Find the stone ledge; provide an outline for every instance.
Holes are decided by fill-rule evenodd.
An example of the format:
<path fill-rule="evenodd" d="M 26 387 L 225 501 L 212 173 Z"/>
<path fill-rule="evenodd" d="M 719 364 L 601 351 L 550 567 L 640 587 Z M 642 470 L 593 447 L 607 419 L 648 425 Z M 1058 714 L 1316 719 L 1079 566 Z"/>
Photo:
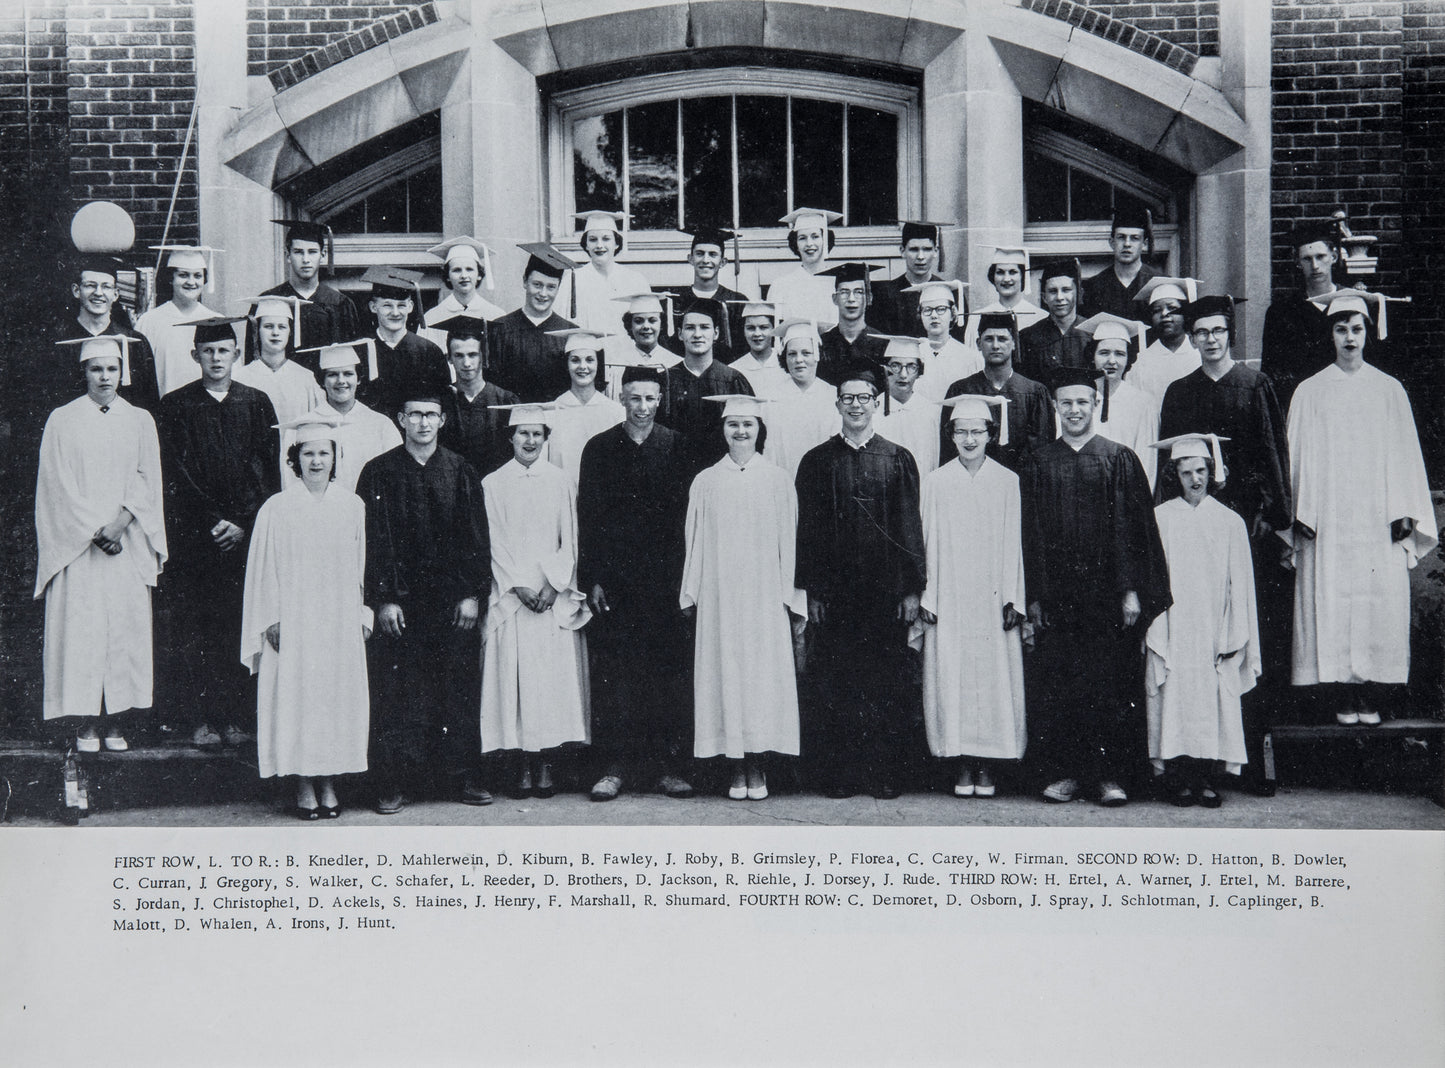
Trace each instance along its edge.
<path fill-rule="evenodd" d="M 330 42 L 326 45 L 268 72 L 267 76 L 276 93 L 289 89 L 303 80 L 351 57 L 391 41 L 412 30 L 436 23 L 441 19 L 435 1 L 431 0 L 418 6 L 377 21 L 353 33 Z"/>
<path fill-rule="evenodd" d="M 1187 75 L 1192 75 L 1200 56 L 1158 35 L 1146 32 L 1131 24 L 1071 0 L 1020 0 L 1019 6 L 1031 11 L 1064 21 L 1086 32 L 1122 46 Z"/>

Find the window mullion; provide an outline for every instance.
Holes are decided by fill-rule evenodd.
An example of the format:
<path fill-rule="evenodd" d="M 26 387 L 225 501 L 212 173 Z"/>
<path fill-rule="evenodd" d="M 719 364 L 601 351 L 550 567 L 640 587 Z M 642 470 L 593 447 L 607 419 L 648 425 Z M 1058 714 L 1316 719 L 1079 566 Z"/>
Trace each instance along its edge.
<path fill-rule="evenodd" d="M 631 218 L 630 201 L 630 140 L 628 116 L 630 109 L 623 108 L 622 131 L 623 140 L 621 166 L 622 172 L 622 199 L 621 210 L 626 214 L 627 218 L 624 222 L 625 227 Z"/>
<path fill-rule="evenodd" d="M 849 212 L 849 119 L 850 109 L 846 101 L 843 106 L 842 166 L 842 204 L 839 206 L 842 214 L 842 226 L 847 228 L 851 223 Z"/>
<path fill-rule="evenodd" d="M 793 145 L 792 116 L 792 96 L 786 98 L 786 120 L 785 124 L 787 128 L 786 145 L 786 177 L 787 207 L 790 212 L 795 209 L 794 192 Z"/>
<path fill-rule="evenodd" d="M 740 228 L 740 191 L 739 148 L 736 121 L 736 94 L 730 97 L 731 106 L 730 117 L 731 156 L 732 228 L 736 230 Z"/>
<path fill-rule="evenodd" d="M 676 103 L 676 151 L 677 159 L 676 178 L 678 194 L 678 199 L 676 223 L 677 228 L 681 230 L 685 223 L 685 185 L 684 178 L 685 170 L 683 124 L 682 109 L 683 102 L 680 97 Z"/>

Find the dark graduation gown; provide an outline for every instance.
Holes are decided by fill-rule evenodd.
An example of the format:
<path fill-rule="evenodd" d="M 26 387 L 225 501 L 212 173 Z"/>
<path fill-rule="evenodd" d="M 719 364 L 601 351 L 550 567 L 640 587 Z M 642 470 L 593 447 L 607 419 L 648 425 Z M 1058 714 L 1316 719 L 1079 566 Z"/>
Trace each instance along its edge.
<path fill-rule="evenodd" d="M 666 381 L 656 421 L 678 433 L 687 473 L 687 486 L 698 472 L 716 462 L 728 452 L 722 429 L 723 404 L 704 400 L 707 396 L 730 394 L 754 395 L 754 390 L 744 375 L 715 358 L 702 375 L 695 375 L 680 363 L 664 371 Z"/>
<path fill-rule="evenodd" d="M 1335 355 L 1326 312 L 1300 294 L 1284 300 L 1272 302 L 1266 311 L 1263 330 L 1259 370 L 1269 376 L 1280 406 L 1286 413 L 1296 387 L 1304 380 L 1333 363 Z"/>
<path fill-rule="evenodd" d="M 1157 273 L 1146 264 L 1142 264 L 1138 273 L 1127 287 L 1120 283 L 1111 263 L 1093 276 L 1083 280 L 1079 314 L 1081 318 L 1088 318 L 1101 312 L 1107 312 L 1125 318 L 1147 323 L 1150 319 L 1147 308 L 1137 303 L 1137 294 Z"/>
<path fill-rule="evenodd" d="M 743 304 L 724 304 L 727 314 L 721 327 L 715 355 L 727 362 L 745 355 L 749 351 L 743 329 Z M 666 290 L 673 296 L 675 322 L 672 329 L 680 327 L 682 315 L 700 299 L 711 299 L 724 302 L 738 302 L 750 300 L 745 294 L 721 285 L 710 298 L 702 298 L 695 294 L 691 286 L 687 285 Z M 619 309 L 625 310 L 625 305 L 619 304 Z M 664 323 L 664 333 L 668 329 Z"/>
<path fill-rule="evenodd" d="M 146 338 L 135 330 L 128 313 L 118 304 L 113 307 L 110 326 L 100 334 L 92 334 L 74 317 L 66 318 L 60 340 L 103 336 L 108 333 L 122 334 L 129 338 L 128 345 L 131 385 L 118 387 L 117 394 L 132 404 L 154 414 L 158 412 L 160 396 L 153 352 Z M 55 408 L 86 391 L 85 379 L 78 352 L 73 348 L 66 350 L 53 350 L 44 358 L 61 357 L 44 373 L 46 406 L 43 410 L 42 418 Z"/>
<path fill-rule="evenodd" d="M 813 699 L 805 746 L 823 782 L 850 786 L 896 784 L 907 753 L 921 744 L 921 726 L 913 721 L 915 698 L 907 648 L 907 625 L 897 618 L 898 604 L 907 594 L 922 594 L 925 578 L 918 470 L 910 452 L 876 434 L 861 448 L 854 448 L 838 434 L 806 453 L 799 466 L 796 482 L 799 504 L 795 585 L 825 605 L 825 619 L 817 628 L 808 670 Z"/>
<path fill-rule="evenodd" d="M 1029 757 L 1045 782 L 1069 776 L 1091 786 L 1102 780 L 1124 778 L 1133 760 L 1144 758 L 1146 734 L 1142 687 L 1142 639 L 1151 620 L 1171 604 L 1167 567 L 1144 468 L 1131 450 L 1097 434 L 1076 451 L 1060 438 L 1032 452 L 1021 476 L 1023 551 L 1027 600 L 1041 604 L 1049 624 L 1037 637 L 1029 677 Z M 1137 593 L 1142 613 L 1134 627 L 1122 626 L 1122 597 L 1128 589 Z"/>
<path fill-rule="evenodd" d="M 565 355 L 565 339 L 548 336 L 547 332 L 572 328 L 576 325 L 553 312 L 541 323 L 536 325 L 519 309 L 490 322 L 488 327 L 487 358 L 487 377 L 499 387 L 516 394 L 522 403 L 550 403 L 570 388 Z"/>
<path fill-rule="evenodd" d="M 311 303 L 300 305 L 301 341 L 295 348 L 300 349 L 358 340 L 364 334 L 361 319 L 351 298 L 331 285 L 322 281 L 308 299 Z M 308 352 L 290 357 L 314 374 L 318 373 L 320 353 Z M 262 294 L 292 297 L 300 295 L 290 282 L 286 281 Z"/>
<path fill-rule="evenodd" d="M 690 481 L 680 436 L 658 424 L 640 444 L 628 437 L 625 424 L 607 429 L 589 440 L 582 451 L 578 493 L 578 587 L 590 596 L 595 585 L 603 587 L 609 611 L 595 615 L 587 628 L 593 687 L 593 743 L 601 775 L 615 764 L 622 765 L 624 780 L 643 773 L 650 779 L 675 769 L 691 750 L 693 718 L 691 627 L 680 613 L 679 596 L 685 552 L 685 521 Z"/>
<path fill-rule="evenodd" d="M 450 388 L 450 366 L 438 345 L 408 330 L 394 347 L 373 334 L 372 339 L 376 347 L 378 376 L 375 380 L 361 379 L 357 387 L 357 399 L 377 411 L 394 417 L 402 402 L 398 392 L 413 384 L 422 383 L 444 395 Z"/>
<path fill-rule="evenodd" d="M 372 710 L 370 764 L 381 792 L 416 788 L 434 750 L 439 750 L 435 766 L 454 774 L 474 769 L 479 759 L 479 639 L 491 580 L 489 539 L 479 475 L 462 457 L 440 445 L 423 466 L 401 444 L 366 463 L 355 487 L 366 508 L 367 555 L 364 583 L 365 603 L 375 610 L 388 603 L 401 605 L 406 625 L 400 638 L 387 637 L 378 626 L 367 648 Z M 452 626 L 456 603 L 469 596 L 479 599 L 478 628 L 467 632 Z"/>
<path fill-rule="evenodd" d="M 984 371 L 980 371 L 950 386 L 946 396 L 951 397 L 962 394 L 1003 397 L 1008 400 L 1009 443 L 1003 447 L 993 440 L 985 447 L 987 456 L 1018 474 L 1032 452 L 1055 437 L 1054 412 L 1048 390 L 1041 384 L 1015 371 L 1000 389 L 996 389 L 987 379 Z M 942 411 L 940 431 L 941 437 L 940 465 L 947 463 L 958 455 L 951 431 L 952 408 L 945 406 Z"/>
<path fill-rule="evenodd" d="M 247 685 L 248 671 L 239 661 L 242 596 L 249 539 L 257 512 L 267 498 L 281 488 L 275 408 L 264 392 L 233 381 L 224 399 L 218 402 L 197 380 L 169 393 L 161 402 L 158 427 L 161 448 L 169 558 L 161 581 L 166 658 L 164 705 L 176 721 L 207 722 L 215 729 L 248 721 L 254 714 L 254 691 Z M 241 527 L 247 535 L 235 548 L 222 552 L 209 533 L 223 518 Z"/>
<path fill-rule="evenodd" d="M 871 285 L 871 300 L 866 319 L 877 332 L 890 334 L 922 337 L 925 333 L 919 314 L 919 294 L 903 291 L 912 284 L 905 274 Z M 942 281 L 940 275 L 932 274 L 929 280 Z"/>
<path fill-rule="evenodd" d="M 448 387 L 442 405 L 445 420 L 439 433 L 439 444 L 467 460 L 481 478 L 489 474 L 514 457 L 509 434 L 510 410 L 493 410 L 491 406 L 519 403 L 516 395 L 487 381 L 475 398 L 469 402 L 455 386 Z"/>
<path fill-rule="evenodd" d="M 1046 317 L 1020 331 L 1020 351 L 1015 360 L 1015 370 L 1038 382 L 1046 383 L 1052 371 L 1060 367 L 1081 367 L 1087 365 L 1087 352 L 1093 337 L 1077 329 L 1077 322 L 1065 333 L 1061 334 L 1051 318 Z"/>
<path fill-rule="evenodd" d="M 847 370 L 860 363 L 867 364 L 882 373 L 887 342 L 871 336 L 868 328 L 853 342 L 848 342 L 836 326 L 821 334 L 820 358 L 816 376 L 835 386 L 839 384 Z M 879 383 L 886 384 L 886 378 Z"/>

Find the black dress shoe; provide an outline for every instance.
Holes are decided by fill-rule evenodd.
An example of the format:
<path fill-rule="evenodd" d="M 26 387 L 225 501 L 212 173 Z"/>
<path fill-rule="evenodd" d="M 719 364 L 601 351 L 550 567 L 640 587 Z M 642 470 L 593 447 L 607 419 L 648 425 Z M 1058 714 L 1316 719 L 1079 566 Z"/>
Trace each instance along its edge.
<path fill-rule="evenodd" d="M 339 818 L 341 811 L 340 805 L 334 806 L 319 805 L 317 810 L 323 819 L 334 819 Z"/>
<path fill-rule="evenodd" d="M 309 808 L 297 805 L 292 808 L 291 813 L 294 817 L 304 821 L 315 821 L 321 818 L 322 810 L 318 807 Z"/>
<path fill-rule="evenodd" d="M 856 792 L 853 788 L 840 784 L 833 784 L 824 788 L 823 793 L 825 797 L 836 800 L 845 799 L 853 796 Z"/>
<path fill-rule="evenodd" d="M 876 799 L 885 800 L 897 799 L 901 794 L 901 790 L 897 785 L 890 783 L 881 783 L 873 786 L 870 791 L 871 795 Z"/>

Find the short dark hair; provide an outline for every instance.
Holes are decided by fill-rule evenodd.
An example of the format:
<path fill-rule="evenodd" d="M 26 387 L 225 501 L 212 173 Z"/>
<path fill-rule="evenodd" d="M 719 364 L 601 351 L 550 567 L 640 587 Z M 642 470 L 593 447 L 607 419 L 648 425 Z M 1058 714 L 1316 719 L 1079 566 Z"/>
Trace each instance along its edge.
<path fill-rule="evenodd" d="M 790 230 L 787 241 L 789 248 L 795 256 L 801 258 L 799 250 L 797 232 Z M 826 230 L 826 247 L 828 252 L 832 252 L 836 244 L 836 236 L 830 226 Z"/>
<path fill-rule="evenodd" d="M 300 451 L 303 443 L 295 442 L 288 447 L 285 459 L 287 465 L 297 477 L 301 477 L 299 462 Z M 335 440 L 331 439 L 333 454 L 332 466 L 330 476 L 331 481 L 336 480 L 336 461 L 339 448 Z"/>
<path fill-rule="evenodd" d="M 518 427 L 525 425 L 541 425 L 543 430 L 544 437 L 544 441 L 550 438 L 551 431 L 552 427 L 543 421 L 539 424 L 516 424 L 508 427 L 508 440 L 513 440 Z"/>
<path fill-rule="evenodd" d="M 875 397 L 882 392 L 877 372 L 874 368 L 866 366 L 857 366 L 846 370 L 841 375 L 836 385 L 836 391 L 840 396 L 846 383 L 854 381 L 859 381 L 867 383 L 872 387 Z"/>
<path fill-rule="evenodd" d="M 602 229 L 597 232 L 610 233 L 615 239 L 615 252 L 618 253 L 622 252 L 625 246 L 625 240 L 622 231 Z M 584 230 L 579 237 L 579 247 L 585 252 L 588 233 L 594 232 Z"/>
<path fill-rule="evenodd" d="M 1206 464 L 1209 476 L 1207 486 L 1207 491 L 1212 493 L 1214 488 L 1214 481 L 1216 474 L 1214 463 L 1211 457 L 1202 457 Z M 1172 458 L 1168 459 L 1168 465 L 1173 477 L 1177 482 L 1179 474 L 1179 465 L 1186 459 L 1200 459 L 1200 457 L 1185 457 L 1177 459 Z"/>

